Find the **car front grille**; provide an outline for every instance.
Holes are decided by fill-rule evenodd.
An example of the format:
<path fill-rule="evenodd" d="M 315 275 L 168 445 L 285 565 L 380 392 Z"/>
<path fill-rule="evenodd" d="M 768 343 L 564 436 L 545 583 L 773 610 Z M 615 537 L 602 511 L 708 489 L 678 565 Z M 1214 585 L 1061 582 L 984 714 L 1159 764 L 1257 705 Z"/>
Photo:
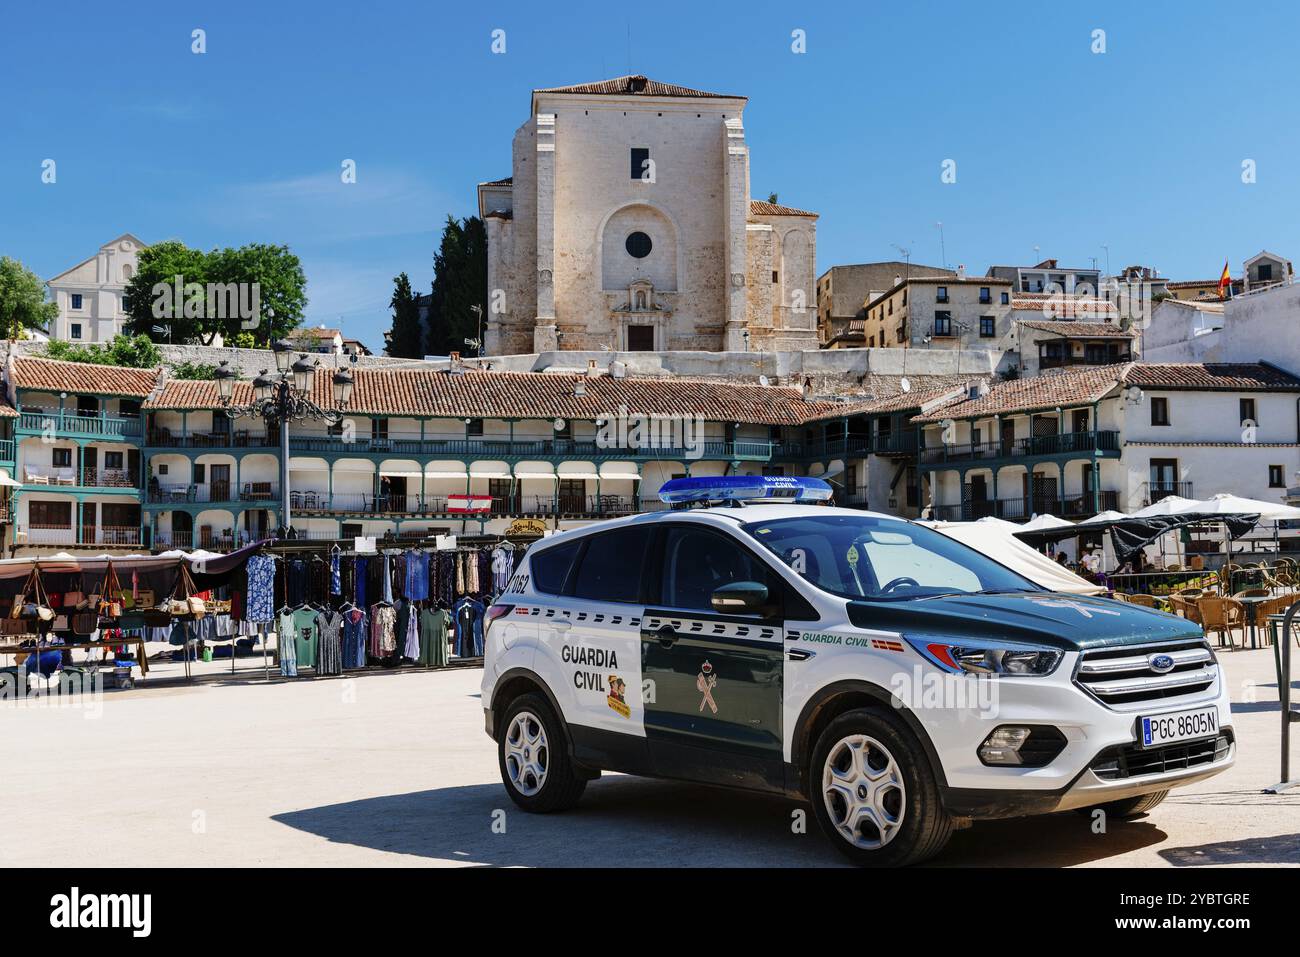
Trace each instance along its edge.
<path fill-rule="evenodd" d="M 1212 687 L 1218 675 L 1218 666 L 1209 644 L 1203 638 L 1180 641 L 1089 650 L 1082 654 L 1075 676 L 1076 683 L 1104 704 L 1114 707 L 1126 706 L 1196 695 Z M 1173 658 L 1174 667 L 1164 672 L 1155 670 L 1151 663 L 1159 654 Z"/>
<path fill-rule="evenodd" d="M 1226 729 L 1215 738 L 1175 743 L 1145 750 L 1134 744 L 1128 744 L 1105 749 L 1089 766 L 1096 776 L 1104 780 L 1128 779 L 1211 765 L 1227 758 L 1233 741 L 1231 730 Z"/>

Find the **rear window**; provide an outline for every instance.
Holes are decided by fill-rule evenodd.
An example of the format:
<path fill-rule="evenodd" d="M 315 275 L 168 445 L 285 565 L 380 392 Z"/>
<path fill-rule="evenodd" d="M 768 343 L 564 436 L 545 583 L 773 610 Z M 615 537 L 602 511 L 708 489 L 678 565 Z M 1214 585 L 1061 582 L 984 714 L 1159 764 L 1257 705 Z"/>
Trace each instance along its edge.
<path fill-rule="evenodd" d="M 549 594 L 558 594 L 562 593 L 570 568 L 581 544 L 580 539 L 567 543 L 557 545 L 532 553 L 529 565 L 534 587 L 538 592 Z"/>
<path fill-rule="evenodd" d="M 587 537 L 587 546 L 576 574 L 575 596 L 590 600 L 616 602 L 637 602 L 641 598 L 643 565 L 651 544 L 652 528 L 643 525 L 617 529 Z"/>

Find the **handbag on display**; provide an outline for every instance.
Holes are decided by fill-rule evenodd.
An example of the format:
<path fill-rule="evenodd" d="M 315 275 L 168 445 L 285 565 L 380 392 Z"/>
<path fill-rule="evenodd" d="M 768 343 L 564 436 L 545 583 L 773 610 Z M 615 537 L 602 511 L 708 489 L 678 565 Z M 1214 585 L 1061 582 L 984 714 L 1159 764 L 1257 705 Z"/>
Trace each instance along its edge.
<path fill-rule="evenodd" d="M 182 559 L 179 575 L 168 603 L 168 608 L 172 615 L 178 617 L 191 617 L 195 619 L 201 619 L 206 613 L 206 605 L 203 599 L 198 597 L 195 593 L 195 588 L 187 566 Z"/>
<path fill-rule="evenodd" d="M 122 605 L 120 599 L 122 591 L 112 561 L 107 561 L 104 577 L 98 592 L 88 596 L 87 607 L 81 610 L 117 619 L 122 613 Z"/>
<path fill-rule="evenodd" d="M 72 615 L 71 627 L 72 633 L 82 636 L 87 636 L 95 632 L 98 628 L 98 616 L 95 612 L 82 611 Z"/>
<path fill-rule="evenodd" d="M 54 620 L 55 612 L 49 605 L 48 597 L 37 566 L 33 566 L 19 594 L 15 599 L 10 614 L 10 618 L 30 620 L 49 621 Z"/>

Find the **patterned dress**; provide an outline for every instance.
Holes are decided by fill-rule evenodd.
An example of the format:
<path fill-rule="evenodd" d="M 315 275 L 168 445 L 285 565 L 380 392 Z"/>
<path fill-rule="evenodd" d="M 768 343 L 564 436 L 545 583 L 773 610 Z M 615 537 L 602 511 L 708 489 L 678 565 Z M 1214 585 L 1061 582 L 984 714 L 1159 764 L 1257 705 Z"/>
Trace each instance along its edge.
<path fill-rule="evenodd" d="M 342 670 L 342 654 L 341 631 L 344 616 L 332 609 L 327 609 L 318 613 L 315 620 L 319 635 L 316 668 L 318 674 L 338 675 Z"/>

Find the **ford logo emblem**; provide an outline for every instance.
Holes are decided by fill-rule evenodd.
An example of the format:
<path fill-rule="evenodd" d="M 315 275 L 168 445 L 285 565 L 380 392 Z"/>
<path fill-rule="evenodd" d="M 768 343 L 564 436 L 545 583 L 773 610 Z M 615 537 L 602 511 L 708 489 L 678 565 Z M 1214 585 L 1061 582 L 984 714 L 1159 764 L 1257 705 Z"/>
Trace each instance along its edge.
<path fill-rule="evenodd" d="M 1148 660 L 1148 664 L 1152 671 L 1162 674 L 1172 671 L 1175 666 L 1175 661 L 1172 656 L 1162 653 L 1151 655 Z"/>

